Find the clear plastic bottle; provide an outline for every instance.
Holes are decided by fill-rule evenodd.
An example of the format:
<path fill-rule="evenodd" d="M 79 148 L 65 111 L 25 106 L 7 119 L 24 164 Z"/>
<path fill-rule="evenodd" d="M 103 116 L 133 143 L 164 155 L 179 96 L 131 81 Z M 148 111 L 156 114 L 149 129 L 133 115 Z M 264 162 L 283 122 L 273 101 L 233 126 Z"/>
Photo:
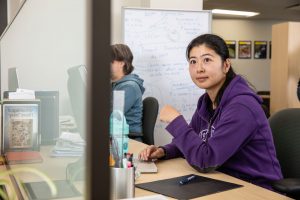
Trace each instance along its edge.
<path fill-rule="evenodd" d="M 128 153 L 128 144 L 129 140 L 128 138 L 129 130 L 129 126 L 126 121 L 126 119 L 122 111 L 116 110 L 114 111 L 113 111 L 110 117 L 110 134 L 112 141 L 112 147 L 118 155 L 117 156 L 119 159 L 123 157 L 124 155 L 124 153 Z"/>

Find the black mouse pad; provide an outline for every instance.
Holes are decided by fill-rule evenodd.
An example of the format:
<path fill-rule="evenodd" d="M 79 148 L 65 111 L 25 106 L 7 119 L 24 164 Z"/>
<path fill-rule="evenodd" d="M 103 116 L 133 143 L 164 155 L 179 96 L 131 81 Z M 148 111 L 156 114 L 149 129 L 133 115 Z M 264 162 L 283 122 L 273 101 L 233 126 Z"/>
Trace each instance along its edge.
<path fill-rule="evenodd" d="M 162 180 L 146 183 L 136 184 L 136 187 L 147 190 L 167 196 L 177 199 L 190 199 L 199 197 L 220 192 L 225 191 L 236 188 L 242 187 L 242 185 L 217 180 L 209 178 L 196 175 L 196 177 L 186 184 L 182 185 L 178 182 L 188 177 L 195 175 L 191 174 L 189 175 Z"/>

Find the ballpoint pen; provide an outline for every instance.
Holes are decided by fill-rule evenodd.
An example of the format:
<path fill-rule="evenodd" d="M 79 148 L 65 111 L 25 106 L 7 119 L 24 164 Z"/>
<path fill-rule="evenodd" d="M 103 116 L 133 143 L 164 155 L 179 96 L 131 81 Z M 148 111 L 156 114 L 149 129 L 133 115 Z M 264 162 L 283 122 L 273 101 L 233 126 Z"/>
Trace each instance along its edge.
<path fill-rule="evenodd" d="M 179 181 L 179 184 L 182 185 L 188 184 L 189 182 L 196 178 L 196 175 L 192 175 L 192 176 L 187 177 Z"/>

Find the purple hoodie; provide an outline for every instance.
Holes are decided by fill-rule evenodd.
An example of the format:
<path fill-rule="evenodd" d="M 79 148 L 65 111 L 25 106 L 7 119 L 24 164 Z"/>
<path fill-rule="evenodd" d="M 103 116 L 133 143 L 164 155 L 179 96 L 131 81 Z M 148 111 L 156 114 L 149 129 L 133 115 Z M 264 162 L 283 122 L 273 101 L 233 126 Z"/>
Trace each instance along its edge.
<path fill-rule="evenodd" d="M 251 90 L 246 82 L 242 77 L 237 75 L 230 83 L 225 90 L 220 103 L 212 115 L 208 109 L 209 101 L 209 97 L 207 93 L 201 96 L 198 102 L 197 108 L 189 125 L 182 116 L 179 116 L 170 123 L 166 128 L 170 134 L 174 137 L 171 143 L 164 146 L 166 153 L 166 159 L 182 156 L 186 159 L 191 166 L 202 172 L 207 172 L 217 169 L 222 172 L 238 178 L 266 188 L 271 190 L 270 182 L 281 179 L 282 175 L 279 163 L 277 159 L 271 131 L 268 121 L 261 106 L 262 100 Z"/>

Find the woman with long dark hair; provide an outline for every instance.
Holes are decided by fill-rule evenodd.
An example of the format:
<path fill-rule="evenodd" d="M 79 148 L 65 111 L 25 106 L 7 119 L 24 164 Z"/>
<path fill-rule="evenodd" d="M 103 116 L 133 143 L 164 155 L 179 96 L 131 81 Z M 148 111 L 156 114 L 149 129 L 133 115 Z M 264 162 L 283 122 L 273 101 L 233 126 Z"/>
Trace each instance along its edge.
<path fill-rule="evenodd" d="M 224 40 L 218 36 L 211 34 L 204 34 L 192 40 L 187 48 L 186 54 L 189 65 L 189 70 L 191 78 L 198 87 L 206 90 L 205 94 L 200 97 L 198 103 L 197 108 L 189 125 L 184 118 L 176 109 L 169 105 L 163 107 L 160 113 L 160 120 L 169 123 L 166 129 L 174 137 L 171 143 L 161 147 L 149 146 L 140 153 L 139 158 L 143 160 L 156 159 L 169 159 L 179 157 L 184 157 L 190 165 L 202 172 L 209 172 L 217 169 L 219 171 L 269 189 L 271 189 L 271 182 L 282 178 L 282 175 L 279 163 L 277 159 L 271 131 L 268 121 L 261 106 L 262 101 L 250 87 L 246 80 L 235 73 L 231 66 L 228 49 Z"/>

